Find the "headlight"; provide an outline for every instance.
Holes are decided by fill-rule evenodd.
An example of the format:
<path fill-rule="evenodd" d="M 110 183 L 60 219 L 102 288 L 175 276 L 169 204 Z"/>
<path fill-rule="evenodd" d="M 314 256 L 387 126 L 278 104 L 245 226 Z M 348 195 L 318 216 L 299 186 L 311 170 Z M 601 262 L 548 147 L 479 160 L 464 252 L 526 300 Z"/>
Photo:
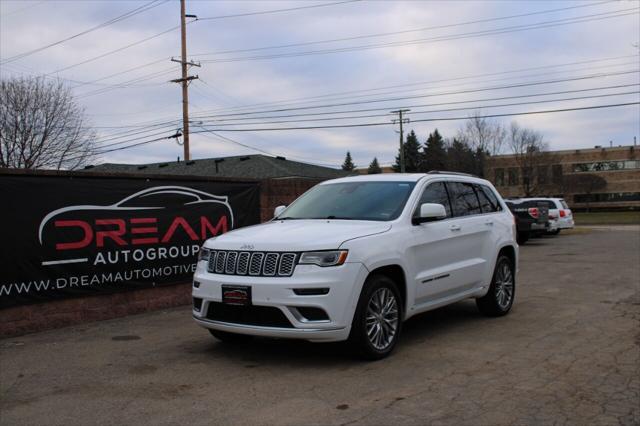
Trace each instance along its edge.
<path fill-rule="evenodd" d="M 346 260 L 348 252 L 347 250 L 338 250 L 334 251 L 328 251 L 308 252 L 302 253 L 301 258 L 300 256 L 299 264 L 314 264 L 318 266 L 324 267 L 331 266 L 338 266 L 343 264 Z"/>
<path fill-rule="evenodd" d="M 198 261 L 203 260 L 208 260 L 210 256 L 212 250 L 209 249 L 202 246 L 199 252 Z"/>

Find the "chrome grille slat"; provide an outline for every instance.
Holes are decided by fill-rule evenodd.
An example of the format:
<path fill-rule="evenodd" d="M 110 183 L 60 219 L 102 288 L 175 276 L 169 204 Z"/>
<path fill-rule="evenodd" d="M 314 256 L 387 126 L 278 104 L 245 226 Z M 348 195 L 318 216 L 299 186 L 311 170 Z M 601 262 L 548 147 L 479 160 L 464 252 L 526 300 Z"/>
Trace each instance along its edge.
<path fill-rule="evenodd" d="M 266 253 L 262 274 L 266 276 L 274 276 L 276 273 L 277 266 L 279 255 L 278 253 Z"/>
<path fill-rule="evenodd" d="M 210 273 L 229 275 L 272 276 L 286 277 L 292 275 L 296 265 L 298 254 L 294 253 L 266 252 L 230 251 L 224 250 L 212 250 L 208 260 L 207 269 Z"/>
<path fill-rule="evenodd" d="M 250 269 L 249 271 L 250 275 L 256 276 L 261 275 L 263 258 L 264 258 L 264 253 L 260 252 L 257 252 L 252 254 L 251 258 Z"/>
<path fill-rule="evenodd" d="M 233 252 L 228 252 L 227 257 L 225 271 L 226 274 L 235 274 L 236 266 L 236 262 L 238 253 L 231 251 Z"/>
<path fill-rule="evenodd" d="M 226 258 L 227 252 L 223 251 L 219 251 L 217 252 L 216 263 L 215 272 L 218 273 L 223 273 L 225 268 Z"/>
<path fill-rule="evenodd" d="M 280 258 L 278 269 L 278 276 L 287 276 L 291 275 L 295 266 L 296 254 L 294 253 L 283 253 Z"/>
<path fill-rule="evenodd" d="M 249 252 L 241 252 L 238 257 L 237 264 L 236 273 L 239 275 L 245 275 L 248 273 L 250 254 Z"/>
<path fill-rule="evenodd" d="M 212 250 L 210 253 L 210 258 L 209 256 L 208 264 L 207 268 L 209 272 L 214 272 L 215 270 L 215 262 L 216 254 L 217 252 Z"/>

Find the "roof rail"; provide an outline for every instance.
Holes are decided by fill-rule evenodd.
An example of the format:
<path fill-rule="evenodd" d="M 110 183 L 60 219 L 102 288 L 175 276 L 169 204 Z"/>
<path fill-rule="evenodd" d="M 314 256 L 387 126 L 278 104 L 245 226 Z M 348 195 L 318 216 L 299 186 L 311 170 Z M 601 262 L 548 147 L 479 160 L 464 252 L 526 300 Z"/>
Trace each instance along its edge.
<path fill-rule="evenodd" d="M 477 177 L 477 176 L 472 174 L 459 172 L 453 172 L 434 170 L 432 170 L 426 173 L 427 174 L 443 174 L 456 175 L 472 177 Z"/>

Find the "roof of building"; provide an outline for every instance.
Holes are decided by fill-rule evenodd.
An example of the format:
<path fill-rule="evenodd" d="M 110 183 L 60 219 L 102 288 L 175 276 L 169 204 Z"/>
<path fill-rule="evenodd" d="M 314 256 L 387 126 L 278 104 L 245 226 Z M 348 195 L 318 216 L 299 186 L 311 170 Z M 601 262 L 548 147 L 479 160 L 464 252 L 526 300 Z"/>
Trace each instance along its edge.
<path fill-rule="evenodd" d="M 293 177 L 327 179 L 347 176 L 350 174 L 342 170 L 289 160 L 283 157 L 274 157 L 258 154 L 252 155 L 237 156 L 169 162 L 145 164 L 125 164 L 107 163 L 99 165 L 86 167 L 85 171 L 108 173 L 122 173 L 168 175 L 199 176 L 253 179 L 288 178 Z"/>

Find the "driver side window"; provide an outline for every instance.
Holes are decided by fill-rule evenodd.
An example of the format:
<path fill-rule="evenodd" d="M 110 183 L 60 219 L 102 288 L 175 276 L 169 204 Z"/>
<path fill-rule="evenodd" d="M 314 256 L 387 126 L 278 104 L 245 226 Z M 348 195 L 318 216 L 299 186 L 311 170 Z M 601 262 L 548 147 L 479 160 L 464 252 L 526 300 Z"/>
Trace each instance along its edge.
<path fill-rule="evenodd" d="M 446 186 L 444 182 L 435 182 L 428 185 L 425 189 L 420 199 L 416 210 L 414 213 L 414 217 L 418 217 L 419 213 L 420 206 L 425 203 L 431 203 L 440 204 L 444 206 L 446 213 L 446 218 L 451 218 L 451 208 L 447 191 Z"/>

